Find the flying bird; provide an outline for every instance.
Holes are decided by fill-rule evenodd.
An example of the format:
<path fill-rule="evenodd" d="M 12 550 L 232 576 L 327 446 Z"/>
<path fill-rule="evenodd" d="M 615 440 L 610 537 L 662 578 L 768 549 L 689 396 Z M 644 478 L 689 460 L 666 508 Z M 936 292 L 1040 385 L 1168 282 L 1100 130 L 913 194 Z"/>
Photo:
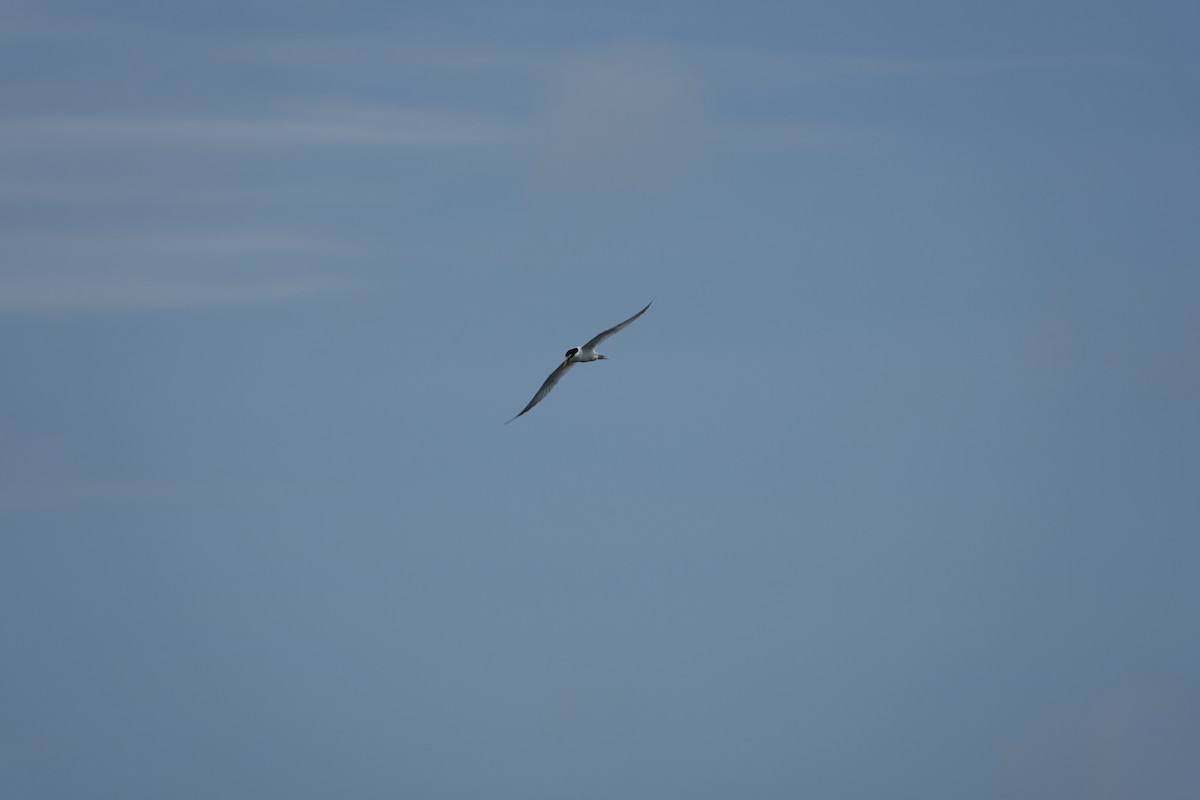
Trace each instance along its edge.
<path fill-rule="evenodd" d="M 595 351 L 596 347 L 610 337 L 627 327 L 645 313 L 653 302 L 653 300 L 642 309 L 624 321 L 598 334 L 580 347 L 573 347 L 566 352 L 564 360 L 547 378 L 534 396 L 522 410 L 505 424 L 523 415 L 543 400 L 557 384 L 564 374 L 576 363 L 603 360 L 609 358 Z"/>

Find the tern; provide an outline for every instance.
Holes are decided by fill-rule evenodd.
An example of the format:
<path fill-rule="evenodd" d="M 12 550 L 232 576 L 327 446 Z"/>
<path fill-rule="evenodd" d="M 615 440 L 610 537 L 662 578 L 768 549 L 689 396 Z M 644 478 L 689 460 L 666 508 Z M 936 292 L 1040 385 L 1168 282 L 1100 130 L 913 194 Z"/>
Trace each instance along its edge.
<path fill-rule="evenodd" d="M 506 423 L 511 422 L 529 411 L 544 399 L 557 384 L 564 374 L 576 363 L 604 360 L 609 357 L 596 352 L 595 348 L 607 339 L 630 325 L 646 312 L 654 300 L 652 300 L 645 307 L 626 320 L 596 335 L 580 347 L 573 347 L 566 351 L 564 360 L 547 378 L 528 404 L 515 416 Z"/>

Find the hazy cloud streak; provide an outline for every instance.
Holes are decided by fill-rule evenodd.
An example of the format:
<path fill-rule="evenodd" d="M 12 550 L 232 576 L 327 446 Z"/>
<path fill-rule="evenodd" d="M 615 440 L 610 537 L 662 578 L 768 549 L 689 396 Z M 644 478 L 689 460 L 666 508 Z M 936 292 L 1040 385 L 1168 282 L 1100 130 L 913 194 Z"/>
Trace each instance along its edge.
<path fill-rule="evenodd" d="M 0 252 L 6 265 L 0 271 L 0 313 L 118 312 L 157 309 L 201 308 L 267 304 L 353 293 L 359 288 L 359 281 L 326 265 L 331 262 L 341 263 L 351 249 L 337 242 L 283 235 L 225 234 L 159 234 L 118 236 L 76 235 L 47 240 L 31 237 L 8 242 Z"/>
<path fill-rule="evenodd" d="M 152 114 L 32 116 L 0 119 L 0 148 L 13 152 L 36 151 L 51 149 L 113 147 L 251 148 L 272 146 L 433 148 L 477 146 L 511 139 L 514 133 L 512 121 L 457 112 L 333 105 L 298 114 L 253 117 L 229 115 L 158 115 Z"/>

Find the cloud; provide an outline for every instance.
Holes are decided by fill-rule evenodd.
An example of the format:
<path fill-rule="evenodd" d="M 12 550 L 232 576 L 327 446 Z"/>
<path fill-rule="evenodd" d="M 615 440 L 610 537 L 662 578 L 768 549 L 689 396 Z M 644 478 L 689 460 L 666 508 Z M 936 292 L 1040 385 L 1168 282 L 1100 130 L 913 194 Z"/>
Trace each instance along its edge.
<path fill-rule="evenodd" d="M 228 40 L 218 47 L 223 56 L 247 62 L 263 62 L 293 66 L 343 70 L 369 68 L 417 70 L 427 73 L 444 72 L 453 74 L 471 73 L 488 75 L 511 74 L 537 75 L 556 68 L 562 57 L 551 50 L 520 49 L 479 46 L 398 42 L 395 36 L 386 34 L 336 35 L 315 37 L 277 36 Z"/>
<path fill-rule="evenodd" d="M 412 109 L 344 103 L 313 104 L 294 112 L 252 116 L 218 115 L 162 115 L 158 114 L 25 116 L 0 119 L 0 148 L 12 152 L 123 147 L 210 148 L 255 148 L 285 146 L 320 147 L 364 147 L 437 148 L 478 146 L 513 138 L 513 123 L 508 120 L 455 111 Z"/>
<path fill-rule="evenodd" d="M 361 290 L 360 280 L 321 265 L 348 251 L 347 247 L 309 237 L 232 234 L 161 234 L 138 236 L 67 236 L 46 240 L 35 237 L 7 241 L 0 250 L 0 314 L 35 314 L 80 312 L 107 313 L 144 310 L 189 309 L 271 304 L 323 297 L 344 296 Z"/>
<path fill-rule="evenodd" d="M 1004 75 L 1039 74 L 1093 70 L 1127 71 L 1141 68 L 1144 64 L 1132 58 L 1094 54 L 1054 53 L 979 56 L 973 57 L 933 57 L 921 55 L 862 53 L 835 54 L 816 50 L 799 52 L 731 47 L 699 46 L 686 51 L 688 59 L 700 68 L 707 80 L 735 91 L 739 88 L 763 88 L 802 85 L 883 84 L 964 80 Z"/>
<path fill-rule="evenodd" d="M 701 103 L 701 87 L 695 73 L 669 49 L 635 44 L 622 44 L 582 54 L 565 62 L 557 78 L 552 82 L 548 109 L 544 119 L 544 152 L 548 168 L 564 176 L 606 177 L 638 181 L 660 178 L 680 165 L 697 142 L 697 130 L 706 124 Z"/>
<path fill-rule="evenodd" d="M 1081 52 L 1003 53 L 966 57 L 944 57 L 867 52 L 840 54 L 815 50 L 804 51 L 691 44 L 661 41 L 619 42 L 583 50 L 555 48 L 512 48 L 405 42 L 388 35 L 331 36 L 241 38 L 214 45 L 222 56 L 243 60 L 357 70 L 365 66 L 418 70 L 428 75 L 436 73 L 517 74 L 536 81 L 551 80 L 581 69 L 597 68 L 605 72 L 615 69 L 688 72 L 708 78 L 729 77 L 736 81 L 839 81 L 844 79 L 957 78 L 1019 72 L 1069 71 L 1095 69 L 1120 70 L 1141 69 L 1146 63 L 1126 55 Z"/>
<path fill-rule="evenodd" d="M 130 269 L 60 270 L 21 276 L 0 276 L 0 313 L 122 312 L 140 310 L 202 308 L 271 304 L 348 293 L 357 288 L 346 282 L 319 275 L 259 276 L 236 279 L 207 276 L 193 271 L 128 268 Z"/>
<path fill-rule="evenodd" d="M 436 87 L 465 75 L 491 89 L 486 113 L 462 106 L 413 107 L 339 100 L 286 104 L 273 101 L 265 112 L 217 111 L 97 113 L 45 113 L 0 115 L 0 154 L 151 148 L 400 148 L 420 150 L 537 146 L 548 170 L 571 176 L 649 178 L 676 170 L 701 147 L 728 143 L 744 132 L 748 144 L 813 148 L 828 145 L 833 137 L 813 134 L 815 124 L 835 128 L 839 120 L 772 120 L 779 128 L 767 132 L 759 121 L 718 113 L 728 100 L 749 92 L 790 91 L 798 84 L 972 79 L 987 75 L 1137 66 L 1128 60 L 1054 54 L 947 59 L 869 54 L 855 56 L 657 43 L 627 42 L 583 50 L 527 49 L 398 43 L 381 36 L 361 38 L 317 37 L 183 41 L 181 58 L 209 65 L 253 61 L 305 65 L 359 84 L 364 71 L 399 70 L 410 80 Z M 540 114 L 524 105 L 528 92 L 541 93 L 544 101 Z M 511 101 L 508 113 L 494 110 L 505 96 Z"/>

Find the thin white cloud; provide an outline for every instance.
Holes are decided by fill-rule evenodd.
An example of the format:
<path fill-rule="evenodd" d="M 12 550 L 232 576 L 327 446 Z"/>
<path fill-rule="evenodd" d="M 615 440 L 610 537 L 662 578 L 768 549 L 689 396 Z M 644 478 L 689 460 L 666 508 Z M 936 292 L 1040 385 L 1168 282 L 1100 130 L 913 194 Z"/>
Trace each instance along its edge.
<path fill-rule="evenodd" d="M 324 297 L 344 296 L 361 290 L 361 280 L 328 264 L 342 264 L 354 248 L 306 236 L 236 234 L 69 235 L 50 238 L 30 237 L 7 240 L 0 249 L 0 314 L 110 313 L 148 310 L 193 309 L 274 304 Z"/>
<path fill-rule="evenodd" d="M 224 41 L 216 47 L 222 57 L 251 62 L 267 62 L 295 66 L 318 66 L 342 70 L 368 67 L 454 73 L 519 73 L 534 75 L 551 72 L 558 68 L 564 57 L 563 52 L 547 49 L 520 49 L 478 46 L 439 45 L 398 41 L 394 35 L 357 35 L 352 37 L 331 35 L 318 37 L 288 37 L 242 38 Z"/>
<path fill-rule="evenodd" d="M 257 116 L 133 114 L 117 115 L 47 115 L 0 118 L 0 150 L 12 153 L 34 151 L 123 147 L 198 148 L 256 148 L 276 146 L 430 148 L 478 146 L 512 139 L 514 126 L 510 120 L 452 111 L 410 109 L 346 104 L 320 104 L 295 113 Z"/>
<path fill-rule="evenodd" d="M 188 206 L 218 207 L 227 210 L 235 206 L 267 206 L 278 208 L 288 204 L 305 203 L 330 207 L 371 201 L 371 188 L 348 178 L 331 179 L 324 175 L 312 180 L 305 176 L 293 181 L 272 181 L 232 187 L 218 180 L 209 184 L 189 183 L 182 192 L 179 185 L 168 180 L 136 182 L 89 181 L 86 176 L 64 175 L 38 179 L 29 178 L 0 182 L 0 204 L 6 203 L 25 209 L 34 204 L 60 205 L 65 204 L 102 205 L 109 209 L 120 204 L 171 203 L 173 207 Z"/>
<path fill-rule="evenodd" d="M 36 314 L 82 312 L 105 313 L 147 310 L 190 309 L 272 304 L 352 293 L 359 288 L 355 282 L 319 274 L 228 276 L 211 276 L 196 270 L 134 268 L 121 269 L 98 268 L 90 270 L 47 270 L 36 274 L 0 275 L 0 313 L 32 313 Z"/>
<path fill-rule="evenodd" d="M 593 190 L 600 187 L 655 188 L 683 174 L 716 153 L 736 151 L 787 150 L 825 151 L 877 147 L 888 135 L 879 128 L 827 119 L 762 119 L 721 113 L 721 82 L 740 58 L 744 67 L 760 67 L 754 54 L 672 47 L 643 43 L 623 43 L 582 52 L 560 62 L 554 78 L 547 81 L 547 101 L 536 126 L 545 173 L 555 182 Z M 752 81 L 747 73 L 725 91 L 734 95 Z M 798 61 L 780 56 L 797 69 Z"/>
<path fill-rule="evenodd" d="M 1129 69 L 1144 66 L 1142 62 L 1124 55 L 1078 52 L 1048 52 L 957 57 L 869 53 L 846 54 L 691 44 L 675 41 L 620 42 L 584 48 L 506 48 L 403 42 L 392 36 L 332 36 L 270 37 L 224 41 L 215 48 L 222 56 L 254 61 L 282 62 L 297 65 L 321 65 L 352 70 L 367 65 L 426 70 L 430 72 L 520 73 L 534 80 L 552 81 L 583 63 L 626 56 L 633 65 L 667 57 L 693 73 L 756 80 L 793 80 L 798 77 L 812 80 L 968 77 L 995 73 L 1095 69 Z"/>
<path fill-rule="evenodd" d="M 0 155 L 123 148 L 226 149 L 267 147 L 453 149 L 530 144 L 541 147 L 551 162 L 570 169 L 639 171 L 672 159 L 680 145 L 720 128 L 718 140 L 727 143 L 745 122 L 750 140 L 763 138 L 760 125 L 722 113 L 723 100 L 743 93 L 810 83 L 968 80 L 990 75 L 1088 69 L 1127 69 L 1139 66 L 1128 58 L 1055 53 L 964 58 L 937 58 L 872 54 L 846 55 L 658 43 L 622 43 L 577 50 L 526 49 L 397 43 L 378 35 L 352 39 L 333 36 L 224 41 L 210 39 L 180 43 L 187 59 L 208 62 L 233 59 L 273 61 L 320 66 L 348 78 L 380 68 L 401 70 L 413 80 L 436 80 L 442 75 L 469 73 L 490 81 L 500 74 L 546 99 L 541 111 L 521 106 L 506 114 L 451 107 L 418 108 L 341 101 L 309 103 L 251 113 L 209 112 L 49 113 L 0 115 Z M 827 140 L 793 131 L 772 141 L 807 147 L 822 146 Z M 810 120 L 791 120 L 809 127 Z"/>
<path fill-rule="evenodd" d="M 584 175 L 633 180 L 639 184 L 648 179 L 655 180 L 679 166 L 699 140 L 699 132 L 711 123 L 704 113 L 701 87 L 695 74 L 671 49 L 639 44 L 621 44 L 584 53 L 566 62 L 552 87 L 542 125 L 545 155 L 549 168 L 566 176 Z"/>
<path fill-rule="evenodd" d="M 712 47 L 690 49 L 690 57 L 714 80 L 729 84 L 768 86 L 774 84 L 814 83 L 818 84 L 851 81 L 891 81 L 968 79 L 993 75 L 1098 69 L 1132 69 L 1140 66 L 1139 62 L 1123 57 L 1089 54 L 1048 53 L 983 56 L 964 58 L 870 54 L 835 54 L 818 52 L 789 52 Z"/>

